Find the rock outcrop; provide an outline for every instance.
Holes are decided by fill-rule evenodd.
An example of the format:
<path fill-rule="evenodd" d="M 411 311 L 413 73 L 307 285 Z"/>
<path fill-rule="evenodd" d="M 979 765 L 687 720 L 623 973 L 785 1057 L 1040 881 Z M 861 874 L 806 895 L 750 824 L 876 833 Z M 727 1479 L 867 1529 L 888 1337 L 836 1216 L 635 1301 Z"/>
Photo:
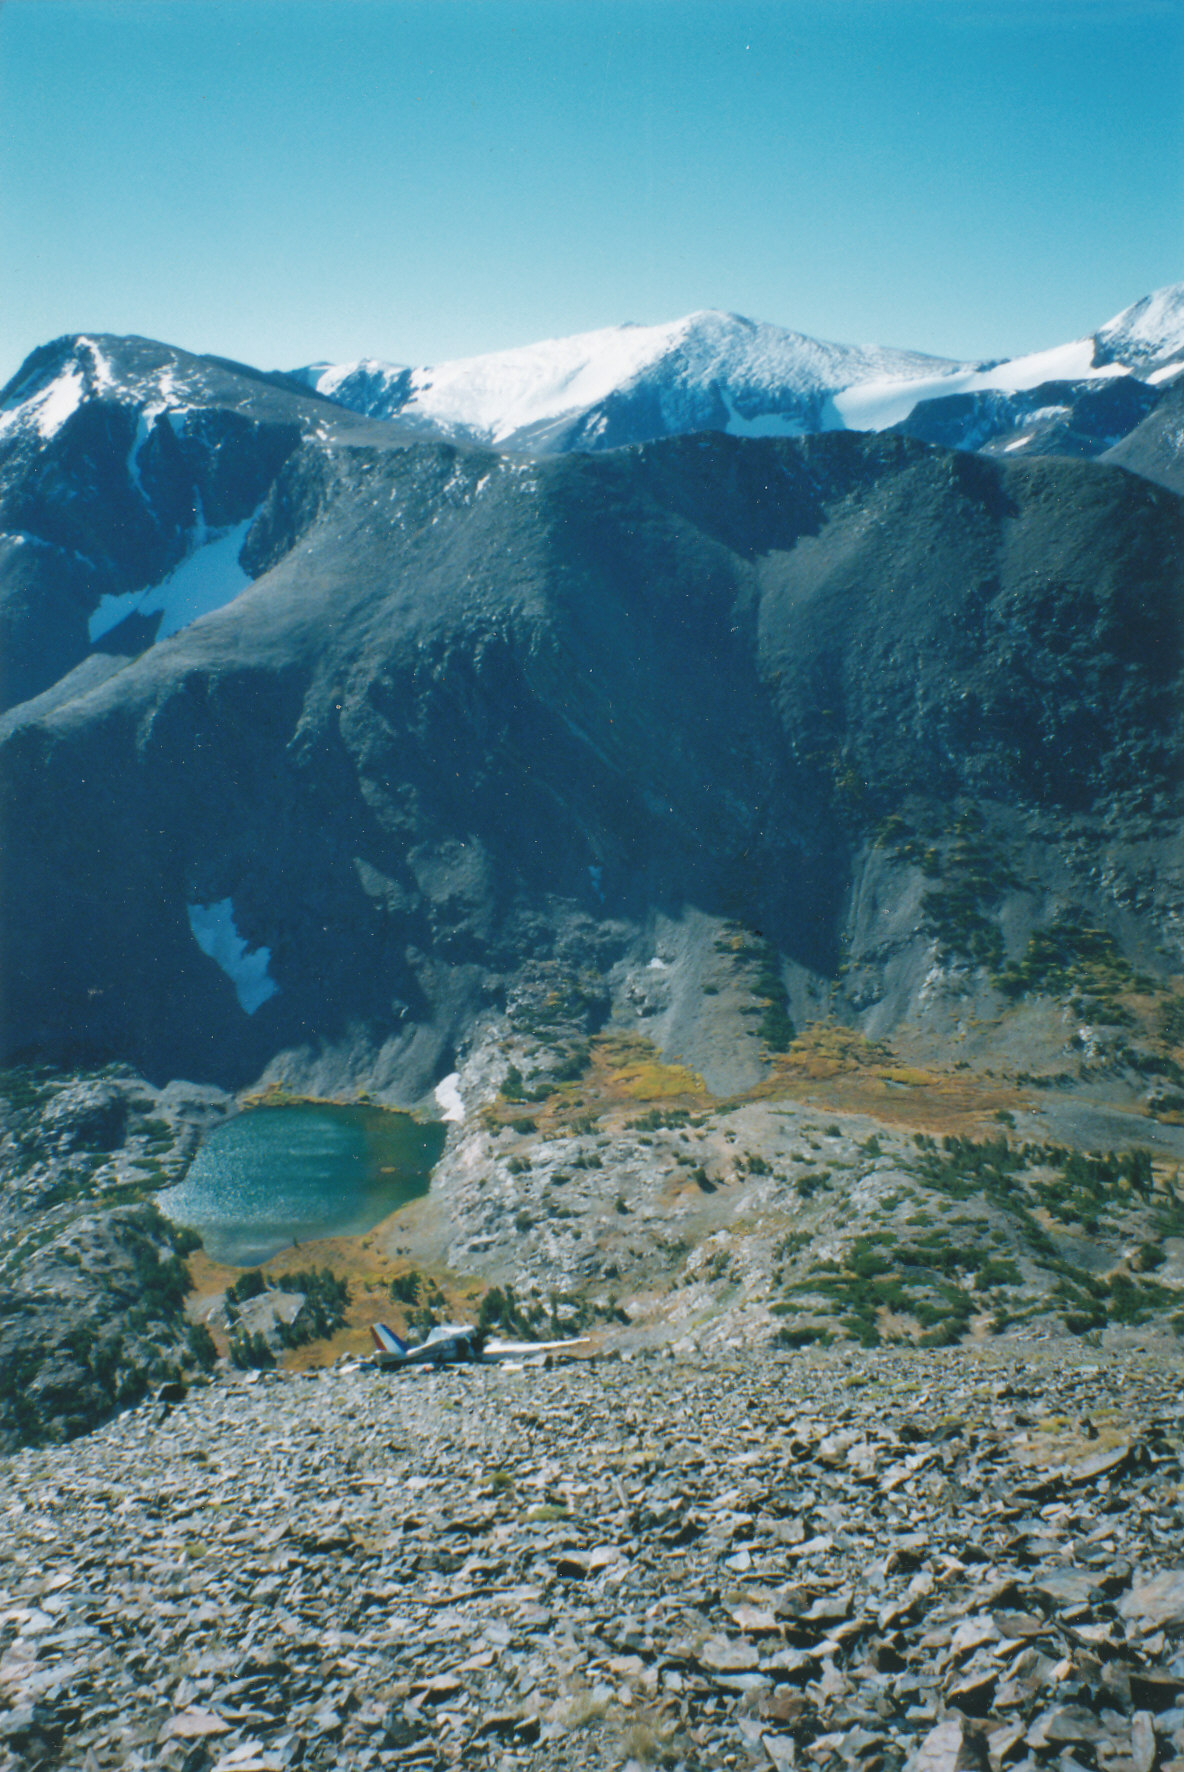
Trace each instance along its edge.
<path fill-rule="evenodd" d="M 152 1388 L 210 1368 L 215 1356 L 209 1336 L 188 1321 L 182 1306 L 191 1284 L 182 1258 L 197 1242 L 176 1229 L 148 1202 L 75 1218 L 68 1228 L 28 1256 L 12 1283 L 0 1286 L 0 1451 L 12 1451 L 16 1445 L 74 1438 L 142 1397 Z"/>

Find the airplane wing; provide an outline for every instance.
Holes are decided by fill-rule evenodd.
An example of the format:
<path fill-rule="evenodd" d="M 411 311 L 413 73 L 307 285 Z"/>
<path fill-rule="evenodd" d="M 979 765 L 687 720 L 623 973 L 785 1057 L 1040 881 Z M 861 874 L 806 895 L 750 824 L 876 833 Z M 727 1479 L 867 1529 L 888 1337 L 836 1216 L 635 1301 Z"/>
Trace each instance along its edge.
<path fill-rule="evenodd" d="M 566 1351 L 588 1346 L 587 1336 L 543 1342 L 531 1341 L 527 1342 L 493 1341 L 486 1342 L 481 1356 L 484 1361 L 497 1360 L 521 1359 L 556 1351 Z"/>
<path fill-rule="evenodd" d="M 381 1367 L 400 1367 L 408 1365 L 466 1363 L 475 1360 L 487 1362 L 522 1360 L 555 1352 L 567 1352 L 588 1346 L 586 1336 L 548 1341 L 483 1341 L 479 1332 L 469 1325 L 440 1325 L 431 1331 L 424 1342 L 411 1346 L 385 1325 L 376 1323 L 371 1330 L 376 1349 L 375 1362 Z"/>

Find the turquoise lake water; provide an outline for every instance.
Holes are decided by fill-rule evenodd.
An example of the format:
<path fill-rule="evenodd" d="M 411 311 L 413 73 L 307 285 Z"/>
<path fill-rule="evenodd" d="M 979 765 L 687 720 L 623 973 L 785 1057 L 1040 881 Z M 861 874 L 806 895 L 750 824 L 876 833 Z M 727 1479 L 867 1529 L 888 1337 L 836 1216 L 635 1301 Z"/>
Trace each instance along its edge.
<path fill-rule="evenodd" d="M 400 1205 L 427 1192 L 431 1171 L 444 1146 L 445 1126 L 415 1121 L 410 1115 L 366 1107 L 300 1104 L 247 1110 L 213 1132 L 202 1144 L 183 1182 L 157 1195 L 158 1206 L 170 1218 L 199 1232 L 211 1259 L 249 1267 L 295 1245 L 323 1237 L 363 1234 Z"/>

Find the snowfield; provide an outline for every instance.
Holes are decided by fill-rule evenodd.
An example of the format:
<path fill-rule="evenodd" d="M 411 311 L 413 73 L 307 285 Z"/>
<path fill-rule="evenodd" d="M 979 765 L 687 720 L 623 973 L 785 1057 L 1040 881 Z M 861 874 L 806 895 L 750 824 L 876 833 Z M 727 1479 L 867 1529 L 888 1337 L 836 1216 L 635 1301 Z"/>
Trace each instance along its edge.
<path fill-rule="evenodd" d="M 870 382 L 839 393 L 834 403 L 846 429 L 877 431 L 904 420 L 920 401 L 952 395 L 990 390 L 1016 394 L 1050 381 L 1076 381 L 1106 378 L 1130 373 L 1122 364 L 1093 365 L 1094 339 L 1085 338 L 1045 351 L 1031 354 L 982 369 L 955 370 L 926 380 Z"/>
<path fill-rule="evenodd" d="M 800 417 L 800 398 L 785 415 L 775 410 L 783 396 L 821 396 L 857 381 L 881 378 L 902 381 L 956 370 L 959 365 L 911 351 L 832 344 L 725 312 L 704 311 L 656 326 L 624 325 L 411 370 L 370 360 L 295 372 L 327 398 L 341 397 L 347 381 L 355 384 L 350 403 L 368 386 L 368 412 L 394 417 L 387 400 L 400 379 L 407 389 L 396 416 L 425 419 L 447 431 L 494 444 L 599 406 L 622 391 L 652 384 L 670 428 L 677 428 L 680 405 L 715 394 L 727 415 L 727 429 L 737 435 L 797 435 L 814 428 Z"/>

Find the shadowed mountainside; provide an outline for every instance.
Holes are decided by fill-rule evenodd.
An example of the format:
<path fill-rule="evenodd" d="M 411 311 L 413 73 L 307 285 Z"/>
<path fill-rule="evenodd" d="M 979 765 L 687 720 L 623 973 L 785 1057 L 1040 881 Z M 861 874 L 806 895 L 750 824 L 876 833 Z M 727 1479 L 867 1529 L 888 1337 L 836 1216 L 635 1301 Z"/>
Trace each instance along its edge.
<path fill-rule="evenodd" d="M 611 965 L 654 911 L 692 907 L 758 927 L 805 977 L 836 979 L 876 830 L 906 803 L 977 804 L 990 816 L 1034 818 L 1054 846 L 1072 819 L 1098 818 L 1132 839 L 1172 827 L 1181 704 L 1180 501 L 1170 492 L 1110 467 L 1062 460 L 991 461 L 894 437 L 837 433 L 795 441 L 681 437 L 608 454 L 526 462 L 446 445 L 372 448 L 310 434 L 294 441 L 246 537 L 240 560 L 255 582 L 231 602 L 54 705 L 20 711 L 3 742 L 3 1047 L 66 1060 L 120 1056 L 154 1075 L 242 1084 L 282 1053 L 338 1051 L 345 1070 L 410 1101 L 452 1065 L 456 1044 L 529 956 L 562 945 L 593 969 Z M 225 903 L 235 941 L 262 955 L 274 993 L 247 1010 L 232 978 L 195 941 L 201 917 Z M 1170 905 L 1150 891 L 1148 946 L 1168 934 Z"/>

